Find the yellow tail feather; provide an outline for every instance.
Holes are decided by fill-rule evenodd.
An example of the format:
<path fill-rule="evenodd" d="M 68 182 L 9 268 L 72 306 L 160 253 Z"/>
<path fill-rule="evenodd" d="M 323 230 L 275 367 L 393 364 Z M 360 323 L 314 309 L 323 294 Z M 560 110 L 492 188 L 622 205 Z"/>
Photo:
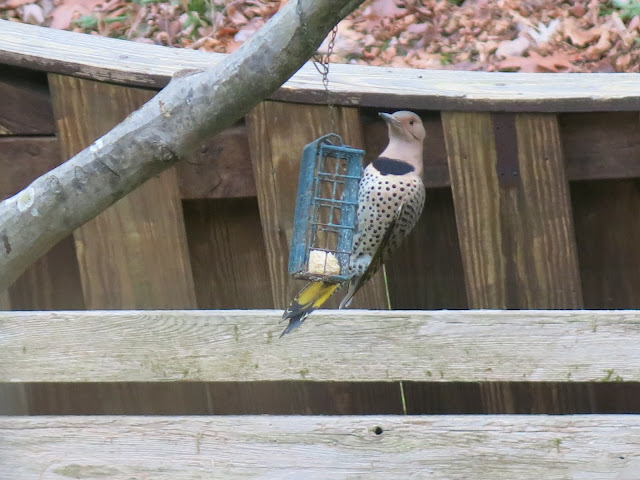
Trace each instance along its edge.
<path fill-rule="evenodd" d="M 311 312 L 323 305 L 328 299 L 341 285 L 337 284 L 322 282 L 310 282 L 296 297 L 285 311 L 283 315 L 283 319 L 289 319 L 289 323 L 281 335 L 282 336 L 290 332 L 301 324 Z"/>

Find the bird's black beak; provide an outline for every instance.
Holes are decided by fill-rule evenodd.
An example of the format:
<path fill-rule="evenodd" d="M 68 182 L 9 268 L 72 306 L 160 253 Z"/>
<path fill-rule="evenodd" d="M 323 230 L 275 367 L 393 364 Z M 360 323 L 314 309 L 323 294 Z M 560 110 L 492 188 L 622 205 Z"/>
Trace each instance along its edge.
<path fill-rule="evenodd" d="M 384 119 L 387 124 L 400 128 L 401 126 L 400 122 L 394 117 L 390 114 L 382 112 L 381 111 L 378 115 L 383 119 Z"/>

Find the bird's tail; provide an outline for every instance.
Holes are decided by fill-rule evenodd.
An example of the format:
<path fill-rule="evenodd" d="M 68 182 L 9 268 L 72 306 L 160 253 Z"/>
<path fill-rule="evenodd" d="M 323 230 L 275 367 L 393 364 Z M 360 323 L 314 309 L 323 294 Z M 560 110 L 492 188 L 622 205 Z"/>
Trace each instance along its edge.
<path fill-rule="evenodd" d="M 339 284 L 317 281 L 315 282 L 310 282 L 295 298 L 283 314 L 283 320 L 288 319 L 289 323 L 282 333 L 281 337 L 290 332 L 303 323 L 307 316 L 326 302 L 329 297 L 341 286 Z"/>
<path fill-rule="evenodd" d="M 349 288 L 347 293 L 340 303 L 339 308 L 341 309 L 349 307 L 352 301 L 355 294 L 359 289 L 362 285 L 362 283 L 358 281 L 359 279 L 355 280 L 352 280 L 349 285 Z"/>

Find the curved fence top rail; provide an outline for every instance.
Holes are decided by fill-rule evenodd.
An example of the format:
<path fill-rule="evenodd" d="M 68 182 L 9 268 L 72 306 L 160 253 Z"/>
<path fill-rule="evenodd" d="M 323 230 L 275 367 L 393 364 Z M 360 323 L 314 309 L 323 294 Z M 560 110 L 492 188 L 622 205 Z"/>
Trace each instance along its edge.
<path fill-rule="evenodd" d="M 537 112 L 640 110 L 640 74 L 538 74 L 443 71 L 332 64 L 329 76 L 332 102 L 337 104 L 389 108 L 448 110 L 522 111 Z M 184 69 L 201 69 L 217 65 L 227 55 L 166 47 L 69 32 L 0 20 L 0 63 L 116 83 L 160 89 L 167 84 L 173 74 Z M 327 99 L 320 76 L 311 64 L 306 64 L 270 98 L 279 100 L 309 103 L 326 103 Z"/>

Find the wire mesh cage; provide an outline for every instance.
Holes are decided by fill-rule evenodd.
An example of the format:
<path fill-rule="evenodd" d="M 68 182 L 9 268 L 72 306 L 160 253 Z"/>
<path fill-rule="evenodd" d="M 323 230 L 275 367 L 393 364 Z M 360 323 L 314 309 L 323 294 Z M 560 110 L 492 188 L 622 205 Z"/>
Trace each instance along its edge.
<path fill-rule="evenodd" d="M 359 185 L 363 170 L 362 161 L 365 151 L 344 145 L 341 137 L 336 134 L 328 134 L 305 146 L 301 162 L 289 262 L 289 271 L 295 278 L 311 280 L 321 280 L 329 282 L 342 282 L 348 279 L 347 273 L 356 227 L 356 218 Z"/>

